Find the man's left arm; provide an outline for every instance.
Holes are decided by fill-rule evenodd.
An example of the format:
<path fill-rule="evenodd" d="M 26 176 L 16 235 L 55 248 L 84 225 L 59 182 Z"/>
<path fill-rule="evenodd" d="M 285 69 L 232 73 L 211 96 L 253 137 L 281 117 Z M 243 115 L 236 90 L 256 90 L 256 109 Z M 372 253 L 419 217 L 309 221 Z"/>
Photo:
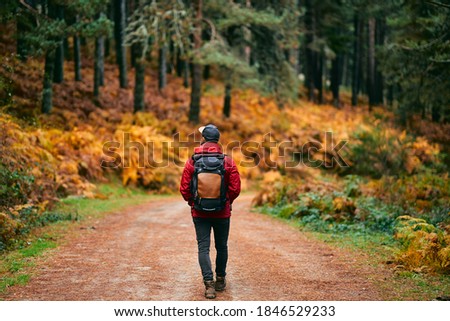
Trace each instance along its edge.
<path fill-rule="evenodd" d="M 192 177 L 194 169 L 192 163 L 191 165 L 190 160 L 188 160 L 185 165 L 182 175 L 180 185 L 180 192 L 182 195 L 185 201 L 187 201 L 189 205 L 192 205 L 192 196 L 190 186 L 190 184 Z"/>

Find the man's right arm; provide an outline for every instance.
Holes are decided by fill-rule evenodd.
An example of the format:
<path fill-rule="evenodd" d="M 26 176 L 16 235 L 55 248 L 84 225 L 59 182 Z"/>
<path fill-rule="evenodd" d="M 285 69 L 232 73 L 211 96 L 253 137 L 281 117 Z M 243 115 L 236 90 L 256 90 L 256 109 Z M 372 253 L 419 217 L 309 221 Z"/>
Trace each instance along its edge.
<path fill-rule="evenodd" d="M 228 169 L 227 169 L 229 174 L 228 189 L 228 196 L 230 200 L 231 205 L 235 199 L 239 196 L 241 189 L 241 184 L 240 175 L 238 171 L 237 167 L 232 158 L 229 158 L 229 164 Z"/>

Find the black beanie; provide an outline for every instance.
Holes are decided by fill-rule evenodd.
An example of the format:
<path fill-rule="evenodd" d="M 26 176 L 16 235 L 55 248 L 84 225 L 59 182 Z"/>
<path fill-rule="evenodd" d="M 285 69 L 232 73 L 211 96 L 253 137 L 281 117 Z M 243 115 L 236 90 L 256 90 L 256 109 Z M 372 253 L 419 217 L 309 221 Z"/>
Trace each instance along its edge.
<path fill-rule="evenodd" d="M 199 130 L 206 141 L 211 142 L 218 142 L 220 138 L 220 133 L 218 129 L 215 125 L 211 124 L 208 124 L 208 125 L 200 127 Z"/>

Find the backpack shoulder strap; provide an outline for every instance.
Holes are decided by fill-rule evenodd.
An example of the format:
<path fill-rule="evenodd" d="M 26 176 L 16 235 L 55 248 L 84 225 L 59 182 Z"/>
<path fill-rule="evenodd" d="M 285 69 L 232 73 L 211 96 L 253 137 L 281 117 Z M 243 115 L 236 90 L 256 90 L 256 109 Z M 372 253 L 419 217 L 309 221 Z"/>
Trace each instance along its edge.
<path fill-rule="evenodd" d="M 198 160 L 203 157 L 212 157 L 223 158 L 228 157 L 228 155 L 221 153 L 201 153 L 197 154 L 193 154 L 192 157 L 191 157 L 194 162 Z"/>

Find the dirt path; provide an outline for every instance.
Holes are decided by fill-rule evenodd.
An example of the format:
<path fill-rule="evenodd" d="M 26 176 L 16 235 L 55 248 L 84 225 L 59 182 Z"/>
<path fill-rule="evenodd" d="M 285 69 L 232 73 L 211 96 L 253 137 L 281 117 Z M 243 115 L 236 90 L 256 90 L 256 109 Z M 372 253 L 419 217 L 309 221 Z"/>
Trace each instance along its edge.
<path fill-rule="evenodd" d="M 94 224 L 95 228 L 82 229 L 68 237 L 67 241 L 38 265 L 38 272 L 26 286 L 14 286 L 4 299 L 9 300 L 203 300 L 203 288 L 197 257 L 195 234 L 188 207 L 177 198 L 153 202 L 133 208 L 127 212 L 112 214 Z M 305 235 L 280 221 L 264 215 L 250 212 L 251 196 L 242 196 L 235 205 L 231 223 L 229 247 L 228 289 L 218 295 L 218 300 L 378 300 L 383 298 L 370 279 L 371 271 L 345 251 L 333 249 L 315 240 L 308 240 Z"/>

